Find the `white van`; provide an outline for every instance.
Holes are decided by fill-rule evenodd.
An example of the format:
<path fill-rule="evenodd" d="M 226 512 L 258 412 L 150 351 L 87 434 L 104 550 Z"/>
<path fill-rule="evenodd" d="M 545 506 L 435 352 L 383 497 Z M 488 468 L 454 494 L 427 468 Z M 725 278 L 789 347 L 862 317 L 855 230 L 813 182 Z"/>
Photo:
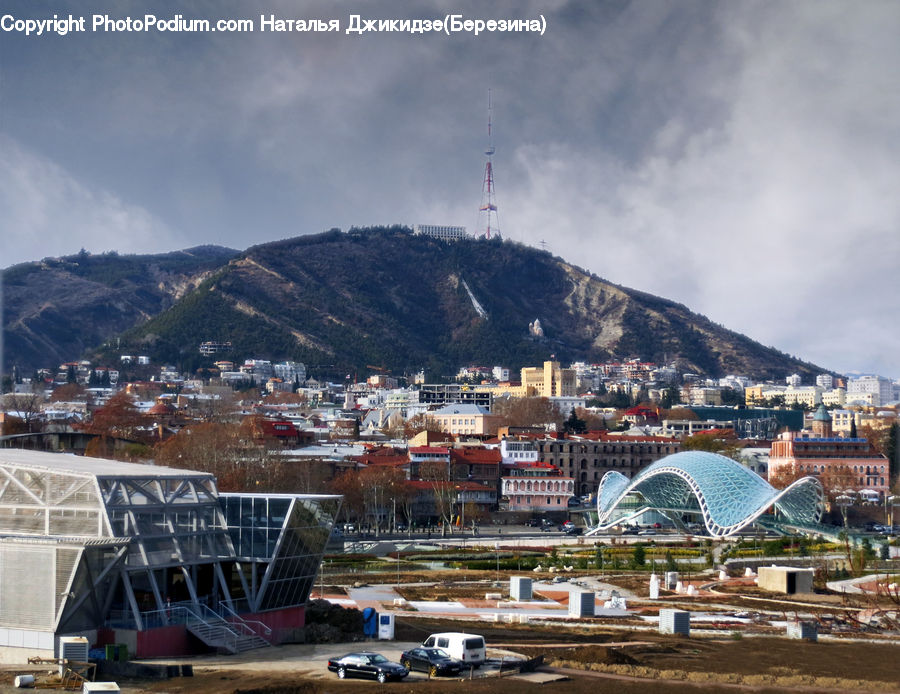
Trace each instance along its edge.
<path fill-rule="evenodd" d="M 485 661 L 486 655 L 485 642 L 483 636 L 457 632 L 431 634 L 423 643 L 423 647 L 444 649 L 451 657 L 461 661 L 465 665 L 480 667 Z"/>

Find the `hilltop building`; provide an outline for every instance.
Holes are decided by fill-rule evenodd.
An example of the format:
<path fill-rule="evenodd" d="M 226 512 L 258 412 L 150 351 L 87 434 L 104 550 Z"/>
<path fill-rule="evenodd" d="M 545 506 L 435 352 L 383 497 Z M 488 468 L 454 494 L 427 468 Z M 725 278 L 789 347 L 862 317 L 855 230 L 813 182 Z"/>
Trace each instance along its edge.
<path fill-rule="evenodd" d="M 446 241 L 454 241 L 470 238 L 466 231 L 466 227 L 462 226 L 436 225 L 417 224 L 414 227 L 414 235 L 421 236 L 427 236 Z"/>

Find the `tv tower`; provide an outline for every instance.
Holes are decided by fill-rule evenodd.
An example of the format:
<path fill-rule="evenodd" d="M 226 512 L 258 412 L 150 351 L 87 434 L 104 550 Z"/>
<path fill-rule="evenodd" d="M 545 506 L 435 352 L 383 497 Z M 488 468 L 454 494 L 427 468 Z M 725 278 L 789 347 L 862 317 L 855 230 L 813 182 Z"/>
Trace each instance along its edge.
<path fill-rule="evenodd" d="M 489 88 L 488 93 L 488 146 L 485 152 L 487 156 L 482 191 L 482 200 L 480 208 L 480 225 L 485 230 L 484 237 L 490 240 L 492 232 L 499 237 L 499 220 L 494 193 L 494 184 L 492 164 L 492 157 L 495 152 L 492 136 L 492 105 L 491 92 Z"/>

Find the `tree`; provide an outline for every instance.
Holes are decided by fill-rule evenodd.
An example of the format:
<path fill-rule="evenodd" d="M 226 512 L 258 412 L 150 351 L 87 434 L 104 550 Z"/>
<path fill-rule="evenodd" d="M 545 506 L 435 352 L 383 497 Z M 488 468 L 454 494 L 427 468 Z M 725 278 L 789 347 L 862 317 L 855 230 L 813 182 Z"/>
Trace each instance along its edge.
<path fill-rule="evenodd" d="M 672 385 L 665 389 L 660 400 L 660 404 L 662 408 L 667 409 L 672 408 L 680 402 L 680 391 L 676 386 Z"/>
<path fill-rule="evenodd" d="M 524 398 L 515 398 L 499 399 L 494 402 L 492 413 L 502 417 L 501 426 L 528 427 L 544 427 L 548 425 L 559 425 L 562 420 L 559 412 L 555 405 L 547 398 L 539 397 L 528 397 Z"/>
<path fill-rule="evenodd" d="M 359 471 L 354 469 L 345 471 L 333 479 L 329 485 L 332 493 L 343 495 L 341 510 L 348 520 L 353 517 L 358 518 L 363 518 L 365 513 L 365 503 L 364 492 L 360 478 Z"/>
<path fill-rule="evenodd" d="M 124 391 L 120 391 L 109 398 L 105 404 L 95 412 L 91 421 L 87 427 L 88 432 L 104 438 L 120 438 L 134 440 L 138 439 L 142 434 L 141 430 L 143 419 L 140 411 L 134 403 L 131 397 Z"/>
<path fill-rule="evenodd" d="M 387 517 L 389 512 L 395 509 L 394 503 L 395 495 L 403 486 L 405 481 L 405 475 L 403 471 L 397 468 L 378 465 L 371 465 L 359 471 L 359 482 L 363 491 L 363 501 L 365 517 L 371 519 L 371 523 L 375 528 L 377 534 L 382 524 L 382 518 Z"/>
<path fill-rule="evenodd" d="M 579 418 L 584 421 L 587 431 L 600 431 L 605 430 L 608 428 L 606 420 L 602 415 L 593 413 L 586 409 L 577 407 L 576 412 Z"/>
<path fill-rule="evenodd" d="M 420 465 L 419 472 L 420 479 L 429 482 L 432 489 L 436 511 L 445 527 L 451 527 L 451 519 L 455 497 L 455 492 L 452 482 L 450 464 L 439 461 L 425 461 Z"/>
<path fill-rule="evenodd" d="M 646 555 L 643 543 L 635 543 L 633 550 L 632 563 L 634 567 L 643 567 L 646 563 Z"/>
<path fill-rule="evenodd" d="M 420 413 L 407 420 L 401 428 L 403 437 L 407 439 L 412 438 L 423 431 L 435 433 L 442 433 L 442 428 L 437 420 L 427 417 L 424 413 Z"/>
<path fill-rule="evenodd" d="M 156 464 L 211 473 L 216 477 L 219 490 L 228 492 L 245 491 L 263 491 L 272 485 L 271 470 L 266 471 L 268 456 L 264 448 L 256 443 L 236 426 L 210 422 L 196 424 L 186 427 L 173 437 L 156 446 Z"/>
<path fill-rule="evenodd" d="M 54 389 L 49 398 L 50 402 L 64 402 L 89 401 L 89 395 L 86 389 L 78 383 L 66 383 Z"/>
<path fill-rule="evenodd" d="M 570 415 L 564 424 L 564 429 L 566 433 L 583 434 L 587 429 L 586 422 L 578 417 L 574 408 L 571 411 Z"/>
<path fill-rule="evenodd" d="M 793 465 L 782 465 L 775 471 L 769 470 L 768 481 L 770 485 L 777 489 L 783 489 L 787 487 L 791 484 L 805 476 L 804 473 L 800 472 L 797 466 Z"/>
<path fill-rule="evenodd" d="M 680 450 L 684 451 L 688 450 L 705 451 L 719 454 L 736 460 L 740 459 L 741 446 L 733 430 L 730 429 L 705 433 L 700 433 L 687 437 L 682 441 Z"/>
<path fill-rule="evenodd" d="M 38 424 L 44 400 L 43 393 L 35 389 L 30 392 L 16 393 L 7 393 L 2 396 L 2 410 L 18 418 L 22 423 L 22 433 L 30 433 L 38 430 Z"/>

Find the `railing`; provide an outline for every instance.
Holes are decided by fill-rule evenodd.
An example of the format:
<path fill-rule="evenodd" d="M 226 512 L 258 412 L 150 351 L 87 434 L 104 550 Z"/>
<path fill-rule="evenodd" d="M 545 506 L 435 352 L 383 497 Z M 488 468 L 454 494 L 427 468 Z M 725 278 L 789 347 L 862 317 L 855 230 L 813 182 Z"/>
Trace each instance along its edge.
<path fill-rule="evenodd" d="M 160 610 L 142 611 L 140 615 L 143 629 L 148 629 L 169 626 L 182 625 L 188 628 L 204 626 L 216 630 L 221 637 L 215 640 L 221 641 L 223 646 L 236 650 L 238 642 L 247 637 L 257 637 L 268 643 L 266 636 L 271 635 L 271 628 L 259 621 L 242 619 L 237 613 L 223 605 L 230 614 L 229 620 L 206 605 L 180 602 Z M 136 628 L 133 614 L 127 610 L 115 610 L 110 612 L 107 622 L 108 626 L 117 626 L 121 628 Z"/>
<path fill-rule="evenodd" d="M 240 625 L 242 629 L 248 630 L 250 634 L 261 637 L 268 642 L 268 638 L 272 633 L 271 628 L 263 622 L 256 620 L 249 620 L 242 617 L 224 602 L 219 603 L 217 614 L 228 622 L 229 624 Z"/>

